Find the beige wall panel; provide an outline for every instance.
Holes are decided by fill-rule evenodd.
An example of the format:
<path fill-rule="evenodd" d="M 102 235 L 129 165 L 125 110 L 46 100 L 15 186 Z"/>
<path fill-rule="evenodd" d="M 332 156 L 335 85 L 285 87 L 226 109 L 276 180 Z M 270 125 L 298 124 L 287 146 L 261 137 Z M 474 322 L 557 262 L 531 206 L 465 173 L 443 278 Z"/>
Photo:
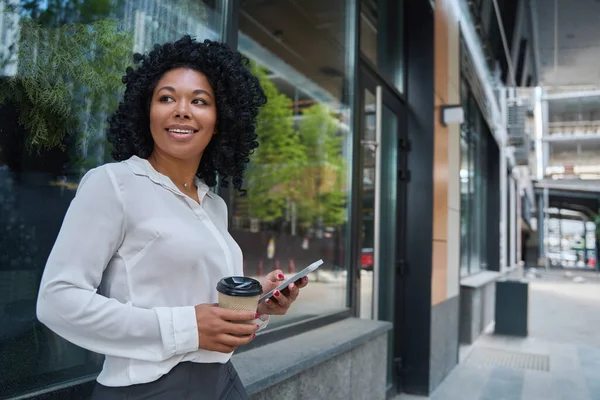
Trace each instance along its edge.
<path fill-rule="evenodd" d="M 448 230 L 447 253 L 447 298 L 451 298 L 459 295 L 460 285 L 460 212 L 455 210 L 449 210 L 448 215 Z"/>
<path fill-rule="evenodd" d="M 458 20 L 453 11 L 449 11 L 447 23 L 448 31 L 448 81 L 451 88 L 455 88 L 457 97 L 453 97 L 451 93 L 449 101 L 452 104 L 457 104 L 459 101 L 460 85 L 460 29 Z"/>
<path fill-rule="evenodd" d="M 444 100 L 439 96 L 438 96 L 436 92 L 434 95 L 434 104 L 435 108 L 437 108 L 441 105 L 445 104 Z"/>
<path fill-rule="evenodd" d="M 447 268 L 448 250 L 448 246 L 446 242 L 442 240 L 433 240 L 433 253 L 432 258 L 433 268 L 431 280 L 431 305 L 435 305 L 444 301 L 448 298 L 447 293 L 447 277 L 448 273 Z"/>
<path fill-rule="evenodd" d="M 449 82 L 448 93 L 448 104 L 453 104 L 453 105 L 457 104 L 461 104 L 460 97 L 460 86 Z"/>
<path fill-rule="evenodd" d="M 447 235 L 448 192 L 448 180 L 449 176 L 448 165 L 448 128 L 442 126 L 439 122 L 439 108 L 436 108 L 435 117 L 436 119 L 434 135 L 434 191 L 433 240 L 447 240 Z"/>
<path fill-rule="evenodd" d="M 460 160 L 461 156 L 460 151 L 460 126 L 457 124 L 453 124 L 448 127 L 448 207 L 453 210 L 460 211 Z"/>
<path fill-rule="evenodd" d="M 432 305 L 436 305 L 446 300 L 447 298 L 447 243 L 444 241 L 433 240 L 433 249 L 432 262 L 433 266 L 432 277 Z"/>

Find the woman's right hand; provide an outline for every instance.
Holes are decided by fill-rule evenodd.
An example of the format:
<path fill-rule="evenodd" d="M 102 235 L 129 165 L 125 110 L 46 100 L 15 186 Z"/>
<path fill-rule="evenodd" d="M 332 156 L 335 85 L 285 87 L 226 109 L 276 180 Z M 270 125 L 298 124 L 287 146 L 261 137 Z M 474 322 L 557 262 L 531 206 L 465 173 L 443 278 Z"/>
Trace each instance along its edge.
<path fill-rule="evenodd" d="M 221 308 L 216 304 L 200 304 L 195 307 L 199 341 L 199 348 L 206 350 L 215 351 L 223 353 L 232 353 L 237 347 L 248 343 L 255 337 L 255 333 L 258 328 L 256 324 L 229 322 L 232 321 L 251 321 L 256 318 L 256 314 L 252 312 L 232 310 Z"/>

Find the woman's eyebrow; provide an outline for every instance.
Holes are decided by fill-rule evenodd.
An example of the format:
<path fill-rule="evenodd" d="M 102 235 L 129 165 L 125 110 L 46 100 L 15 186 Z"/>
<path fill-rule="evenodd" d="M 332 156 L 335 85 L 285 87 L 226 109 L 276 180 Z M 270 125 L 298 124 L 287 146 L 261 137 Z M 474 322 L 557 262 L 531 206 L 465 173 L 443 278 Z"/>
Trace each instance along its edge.
<path fill-rule="evenodd" d="M 199 95 L 200 94 L 204 94 L 212 98 L 211 94 L 205 90 L 201 89 L 198 89 L 193 91 L 193 94 Z"/>
<path fill-rule="evenodd" d="M 201 89 L 197 89 L 193 91 L 194 96 L 195 95 L 204 94 L 212 98 L 212 96 L 208 91 Z M 157 92 L 159 92 L 163 90 L 166 90 L 170 92 L 175 93 L 176 91 L 173 87 L 169 86 L 163 86 L 165 87 L 161 87 Z"/>
<path fill-rule="evenodd" d="M 176 91 L 173 87 L 169 86 L 165 86 L 158 89 L 157 93 L 159 91 L 166 90 L 170 92 L 176 92 Z"/>

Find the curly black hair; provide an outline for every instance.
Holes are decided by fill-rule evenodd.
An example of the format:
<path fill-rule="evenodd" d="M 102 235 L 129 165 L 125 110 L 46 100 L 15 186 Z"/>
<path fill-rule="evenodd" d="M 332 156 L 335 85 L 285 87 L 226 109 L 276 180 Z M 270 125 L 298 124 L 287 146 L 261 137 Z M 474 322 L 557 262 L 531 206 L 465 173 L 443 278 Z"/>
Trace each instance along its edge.
<path fill-rule="evenodd" d="M 204 152 L 196 175 L 212 187 L 216 185 L 218 173 L 221 186 L 227 187 L 230 176 L 234 188 L 242 192 L 243 175 L 251 153 L 258 146 L 256 130 L 256 118 L 260 108 L 266 101 L 266 97 L 258 79 L 249 71 L 249 60 L 225 44 L 209 40 L 198 42 L 187 35 L 174 42 L 157 45 L 146 55 L 134 54 L 134 67 L 128 67 L 122 80 L 126 87 L 123 100 L 114 114 L 109 118 L 108 138 L 113 147 L 112 156 L 117 161 L 125 160 L 134 155 L 147 159 L 153 151 L 154 143 L 150 130 L 149 114 L 152 95 L 156 85 L 163 75 L 170 70 L 183 67 L 192 69 L 205 74 L 215 93 L 217 113 L 216 134 L 212 138 Z"/>

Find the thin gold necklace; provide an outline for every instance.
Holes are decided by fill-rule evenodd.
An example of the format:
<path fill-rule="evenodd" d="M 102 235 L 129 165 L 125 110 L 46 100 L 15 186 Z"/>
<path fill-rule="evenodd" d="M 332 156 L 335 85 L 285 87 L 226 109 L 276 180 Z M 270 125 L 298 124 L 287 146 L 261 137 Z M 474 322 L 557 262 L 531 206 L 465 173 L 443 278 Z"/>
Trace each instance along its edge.
<path fill-rule="evenodd" d="M 152 160 L 148 160 L 157 172 L 161 173 L 159 170 L 158 165 L 155 157 L 153 153 L 151 156 Z M 189 187 L 188 183 L 182 183 L 183 187 L 187 189 Z M 169 178 L 172 180 L 170 177 Z M 164 173 L 163 175 L 165 175 Z"/>

